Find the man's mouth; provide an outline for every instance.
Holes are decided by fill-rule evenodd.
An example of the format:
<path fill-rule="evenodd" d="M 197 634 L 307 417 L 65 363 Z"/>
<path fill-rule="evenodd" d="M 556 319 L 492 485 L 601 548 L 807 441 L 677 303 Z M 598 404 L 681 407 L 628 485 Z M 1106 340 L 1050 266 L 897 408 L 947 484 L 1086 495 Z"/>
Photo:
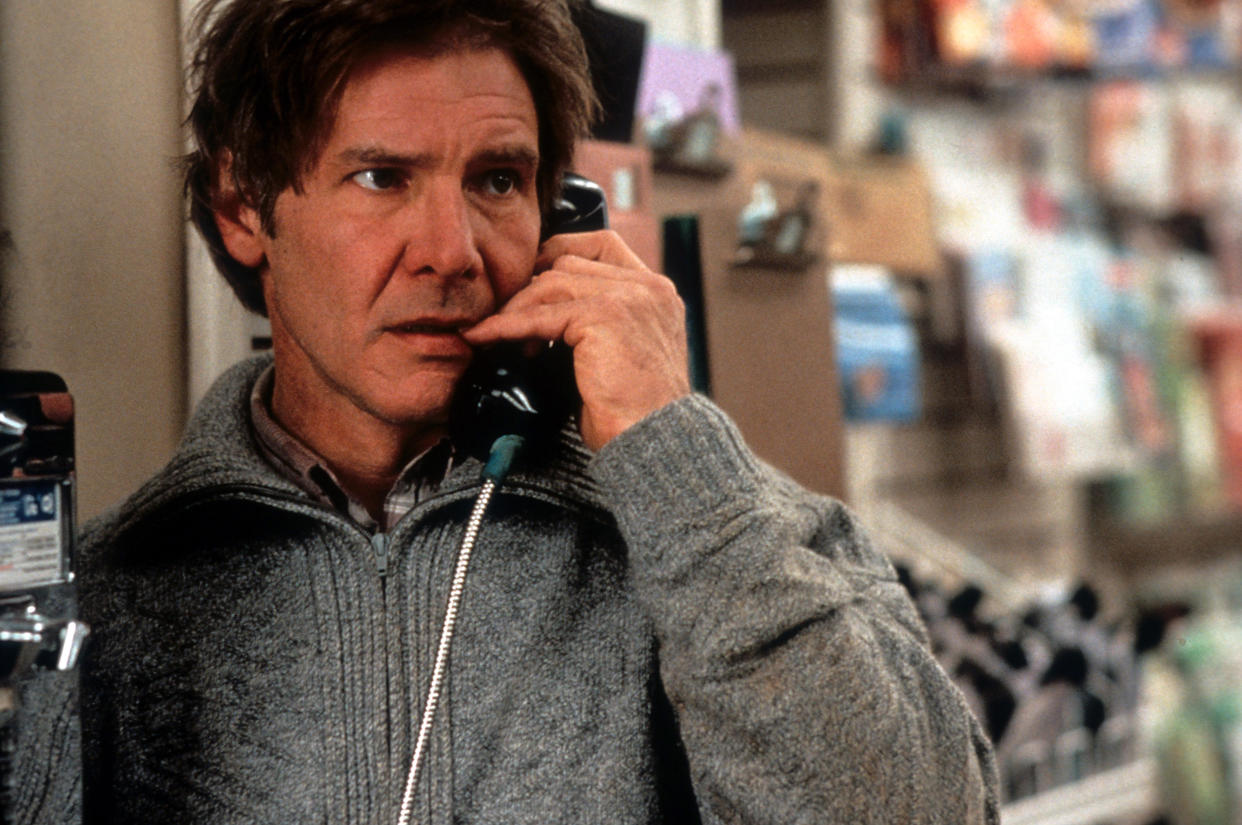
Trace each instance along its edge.
<path fill-rule="evenodd" d="M 393 324 L 386 327 L 385 331 L 412 346 L 423 356 L 430 357 L 459 359 L 469 357 L 473 350 L 461 335 L 462 331 L 472 326 L 474 322 L 470 320 L 428 320 L 424 319 Z"/>
<path fill-rule="evenodd" d="M 399 332 L 409 334 L 458 334 L 470 324 L 462 323 L 410 322 L 397 325 L 389 329 Z"/>

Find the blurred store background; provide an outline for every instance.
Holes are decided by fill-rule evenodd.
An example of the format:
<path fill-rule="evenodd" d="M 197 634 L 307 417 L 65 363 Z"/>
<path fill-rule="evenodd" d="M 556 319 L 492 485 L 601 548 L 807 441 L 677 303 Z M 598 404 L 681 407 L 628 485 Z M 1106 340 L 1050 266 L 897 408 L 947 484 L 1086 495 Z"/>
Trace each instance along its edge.
<path fill-rule="evenodd" d="M 736 59 L 743 122 L 792 131 L 831 148 L 843 174 L 882 163 L 918 168 L 928 193 L 940 266 L 916 270 L 869 266 L 833 266 L 838 366 L 845 413 L 849 497 L 905 574 L 942 660 L 972 701 L 996 740 L 1010 823 L 1242 823 L 1242 375 L 1242 5 L 1235 2 L 1045 2 L 1041 0 L 897 0 L 724 3 L 724 46 Z M 907 243 L 917 221 L 885 228 L 893 243 Z M 787 84 L 809 105 L 788 107 Z M 902 396 L 910 374 L 918 390 Z"/>
<path fill-rule="evenodd" d="M 688 303 L 696 385 L 728 409 L 759 453 L 806 484 L 849 501 L 896 564 L 928 623 L 930 640 L 996 740 L 1009 825 L 1239 825 L 1242 807 L 1242 0 L 599 0 L 582 14 L 594 43 L 610 117 L 580 155 L 580 168 L 607 188 L 616 227 L 651 265 L 675 277 Z M 188 410 L 223 366 L 266 344 L 265 329 L 240 313 L 181 221 L 177 175 L 181 22 L 192 2 L 119 0 L 85 6 L 16 1 L 0 4 L 0 356 L 4 366 L 58 371 L 77 397 L 81 516 L 90 517 L 123 497 L 170 455 Z"/>

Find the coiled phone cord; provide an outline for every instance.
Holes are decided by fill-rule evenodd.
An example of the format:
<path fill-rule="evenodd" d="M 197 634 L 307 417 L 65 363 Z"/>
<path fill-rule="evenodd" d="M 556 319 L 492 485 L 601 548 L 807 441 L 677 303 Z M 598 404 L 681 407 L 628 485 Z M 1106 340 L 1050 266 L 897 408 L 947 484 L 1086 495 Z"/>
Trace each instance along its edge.
<path fill-rule="evenodd" d="M 459 610 L 469 563 L 485 511 L 497 487 L 507 473 L 517 453 L 524 445 L 524 439 L 515 435 L 504 435 L 492 445 L 483 473 L 484 482 L 469 518 L 459 551 L 446 609 L 430 684 L 428 689 L 414 752 L 408 772 L 397 825 L 409 825 L 417 780 L 438 706 L 443 679 Z"/>

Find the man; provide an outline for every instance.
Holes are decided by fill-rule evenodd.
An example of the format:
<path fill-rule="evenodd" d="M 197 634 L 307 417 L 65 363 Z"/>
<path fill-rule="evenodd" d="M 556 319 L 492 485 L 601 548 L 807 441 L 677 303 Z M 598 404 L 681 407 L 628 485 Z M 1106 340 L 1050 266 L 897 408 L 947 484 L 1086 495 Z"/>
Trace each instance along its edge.
<path fill-rule="evenodd" d="M 88 527 L 81 542 L 82 613 L 95 629 L 83 676 L 86 822 L 912 822 L 996 822 L 995 768 L 980 728 L 927 651 L 923 631 L 890 566 L 872 551 L 841 504 L 806 493 L 756 460 L 719 409 L 688 391 L 681 305 L 667 279 L 652 272 L 610 231 L 539 238 L 547 205 L 593 110 L 582 47 L 564 6 L 547 0 L 224 0 L 209 2 L 198 52 L 189 181 L 195 220 L 242 301 L 271 318 L 274 355 L 230 369 L 200 406 L 171 464 L 118 510 Z M 471 504 L 480 491 L 480 464 L 447 439 L 452 395 L 476 349 L 499 341 L 552 341 L 569 344 L 582 409 L 557 445 L 520 455 L 483 521 L 463 589 L 451 583 Z M 446 606 L 462 590 L 449 654 L 439 642 Z"/>

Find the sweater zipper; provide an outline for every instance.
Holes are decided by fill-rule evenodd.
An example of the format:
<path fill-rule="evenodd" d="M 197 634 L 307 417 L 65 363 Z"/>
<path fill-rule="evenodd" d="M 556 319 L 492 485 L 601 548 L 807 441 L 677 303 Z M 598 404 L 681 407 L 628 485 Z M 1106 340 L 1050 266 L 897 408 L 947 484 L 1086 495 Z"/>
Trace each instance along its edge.
<path fill-rule="evenodd" d="M 376 532 L 371 537 L 371 545 L 374 551 L 378 573 L 382 581 L 386 577 L 388 566 L 388 557 L 389 535 L 384 532 Z"/>

